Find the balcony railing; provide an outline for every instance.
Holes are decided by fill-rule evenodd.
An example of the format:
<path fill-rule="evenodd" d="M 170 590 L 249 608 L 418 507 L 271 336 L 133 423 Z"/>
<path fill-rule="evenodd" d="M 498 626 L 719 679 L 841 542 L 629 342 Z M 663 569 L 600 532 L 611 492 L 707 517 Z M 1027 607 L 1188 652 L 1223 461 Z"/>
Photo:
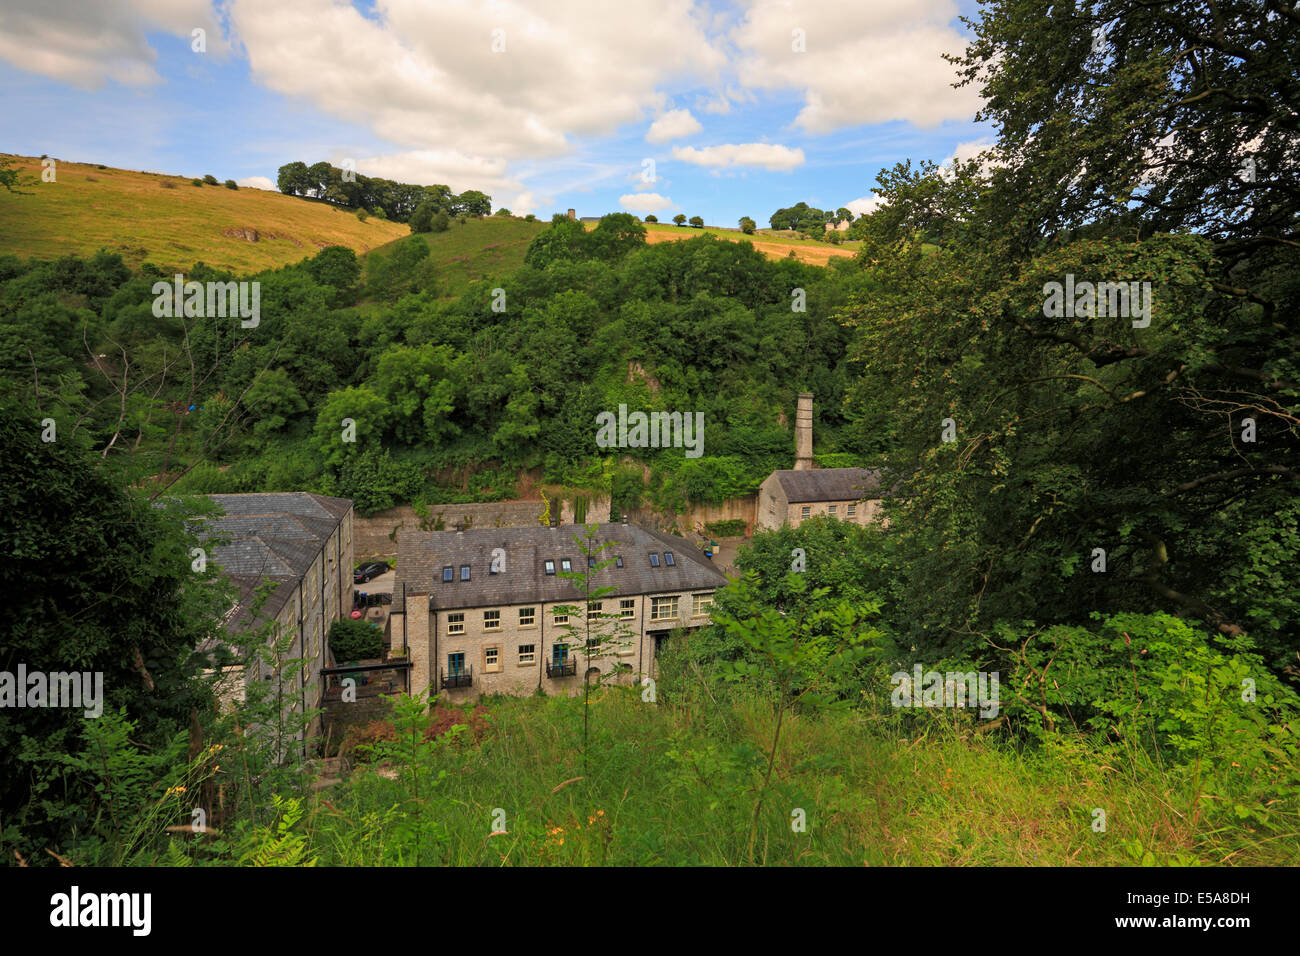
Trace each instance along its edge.
<path fill-rule="evenodd" d="M 546 665 L 546 673 L 548 678 L 559 678 L 576 676 L 577 658 L 568 658 L 561 661 L 549 661 Z"/>
<path fill-rule="evenodd" d="M 464 670 L 450 673 L 443 673 L 441 677 L 440 684 L 443 689 L 467 688 L 472 686 L 472 667 Z"/>

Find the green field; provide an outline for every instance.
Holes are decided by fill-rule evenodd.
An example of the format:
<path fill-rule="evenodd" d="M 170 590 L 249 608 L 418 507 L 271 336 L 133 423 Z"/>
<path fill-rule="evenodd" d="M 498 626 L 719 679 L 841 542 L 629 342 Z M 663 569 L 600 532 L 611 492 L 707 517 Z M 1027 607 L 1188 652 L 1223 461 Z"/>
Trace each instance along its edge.
<path fill-rule="evenodd" d="M 0 192 L 0 253 L 48 260 L 67 255 L 90 256 L 102 248 L 117 253 L 133 268 L 148 260 L 166 271 L 185 271 L 199 261 L 244 275 L 301 261 L 330 245 L 347 246 L 360 254 L 410 233 L 407 225 L 370 218 L 363 223 L 355 214 L 329 205 L 252 188 L 228 189 L 223 186 L 194 186 L 189 177 L 100 167 L 96 165 L 57 161 L 54 182 L 40 182 L 41 162 L 37 157 L 11 157 L 26 182 L 21 193 Z"/>
<path fill-rule="evenodd" d="M 483 218 L 468 218 L 463 225 L 453 219 L 448 231 L 440 233 L 421 233 L 421 237 L 428 245 L 439 287 L 439 298 L 457 297 L 472 282 L 492 276 L 505 275 L 521 266 L 529 244 L 535 236 L 550 224 L 538 221 L 530 222 L 514 217 L 487 217 Z M 390 255 L 396 242 L 410 235 L 408 227 L 403 226 L 403 234 L 387 246 L 374 249 L 365 258 L 366 267 L 370 267 L 376 255 Z"/>

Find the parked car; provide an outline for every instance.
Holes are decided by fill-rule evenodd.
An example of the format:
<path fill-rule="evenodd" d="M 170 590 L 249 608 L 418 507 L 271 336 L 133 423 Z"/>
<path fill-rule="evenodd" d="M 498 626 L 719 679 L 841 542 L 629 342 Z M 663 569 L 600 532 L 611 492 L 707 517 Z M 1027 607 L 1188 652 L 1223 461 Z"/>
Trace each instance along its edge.
<path fill-rule="evenodd" d="M 363 584 L 368 582 L 373 578 L 378 576 L 390 570 L 390 564 L 381 561 L 364 564 L 357 568 L 354 573 L 354 584 Z"/>

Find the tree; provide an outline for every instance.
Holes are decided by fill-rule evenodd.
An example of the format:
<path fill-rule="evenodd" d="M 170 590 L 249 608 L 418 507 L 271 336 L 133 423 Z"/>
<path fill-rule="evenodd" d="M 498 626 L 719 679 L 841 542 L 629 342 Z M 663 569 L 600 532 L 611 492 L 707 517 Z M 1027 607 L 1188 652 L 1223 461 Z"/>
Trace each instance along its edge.
<path fill-rule="evenodd" d="M 491 197 L 477 190 L 468 190 L 455 197 L 451 212 L 458 216 L 488 216 L 491 212 Z"/>
<path fill-rule="evenodd" d="M 681 226 L 685 224 L 688 218 L 683 214 L 679 213 L 673 217 L 673 221 L 677 226 Z"/>
<path fill-rule="evenodd" d="M 834 217 L 835 221 L 853 221 L 853 214 L 847 207 L 840 207 L 835 212 Z"/>
<path fill-rule="evenodd" d="M 695 228 L 702 228 L 704 225 L 704 220 L 699 216 L 695 216 L 690 218 L 690 225 Z"/>
<path fill-rule="evenodd" d="M 755 234 L 756 222 L 751 218 L 746 216 L 739 219 L 739 225 L 743 233 L 750 235 Z"/>
<path fill-rule="evenodd" d="M 194 519 L 194 505 L 171 499 L 154 506 L 99 470 L 66 420 L 59 420 L 53 441 L 42 441 L 44 415 L 32 405 L 0 401 L 0 480 L 10 494 L 0 516 L 0 578 L 7 595 L 4 669 L 12 673 L 22 663 L 30 674 L 83 673 L 100 676 L 85 688 L 98 702 L 82 699 L 83 707 L 0 706 L 0 747 L 8 768 L 0 778 L 0 803 L 7 847 L 35 863 L 49 859 L 44 850 L 70 852 L 77 838 L 93 846 L 134 808 L 113 802 L 126 791 L 123 779 L 107 779 L 110 754 L 98 751 L 89 738 L 120 710 L 135 724 L 134 737 L 145 748 L 176 757 L 170 743 L 188 722 L 192 710 L 207 714 L 213 698 L 197 676 L 203 661 L 194 648 L 220 634 L 218 623 L 231 595 L 210 560 L 201 572 L 192 563 L 199 543 L 185 524 Z"/>
<path fill-rule="evenodd" d="M 449 229 L 450 223 L 450 219 L 447 212 L 443 210 L 439 210 L 431 217 L 430 224 L 430 231 L 437 233 L 445 232 Z"/>
<path fill-rule="evenodd" d="M 494 214 L 494 216 L 501 217 L 510 217 L 513 215 L 508 208 L 502 207 L 497 210 Z"/>
<path fill-rule="evenodd" d="M 434 205 L 426 200 L 416 207 L 409 220 L 409 226 L 412 233 L 432 232 L 432 222 L 435 211 Z"/>
<path fill-rule="evenodd" d="M 590 233 L 588 245 L 593 255 L 605 261 L 613 261 L 621 258 L 635 249 L 645 245 L 646 229 L 635 217 L 627 213 L 612 213 L 602 217 L 594 230 Z"/>
<path fill-rule="evenodd" d="M 649 214 L 644 217 L 644 221 L 648 223 L 658 223 L 657 215 Z"/>

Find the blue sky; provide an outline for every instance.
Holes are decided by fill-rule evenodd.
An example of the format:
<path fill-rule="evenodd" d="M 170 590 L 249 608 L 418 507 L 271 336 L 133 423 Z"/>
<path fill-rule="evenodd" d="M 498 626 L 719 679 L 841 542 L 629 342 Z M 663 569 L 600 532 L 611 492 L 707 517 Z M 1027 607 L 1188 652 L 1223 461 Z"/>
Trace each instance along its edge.
<path fill-rule="evenodd" d="M 624 0 L 617 6 L 585 0 L 381 0 L 352 4 L 337 0 L 108 0 L 91 7 L 54 0 L 7 0 L 0 14 L 0 81 L 7 94 L 0 122 L 0 151 L 188 175 L 211 175 L 264 185 L 284 162 L 352 159 L 362 174 L 487 191 L 499 205 L 545 217 L 572 206 L 585 216 L 622 209 L 667 218 L 679 211 L 725 226 L 748 214 L 764 225 L 773 210 L 802 200 L 823 208 L 867 209 L 878 170 L 905 159 L 938 161 L 971 153 L 993 133 L 971 121 L 979 103 L 974 90 L 952 90 L 953 70 L 938 53 L 960 51 L 966 31 L 956 16 L 974 14 L 974 0 L 768 0 L 715 5 L 679 0 Z M 204 51 L 193 50 L 193 30 L 204 30 Z"/>

